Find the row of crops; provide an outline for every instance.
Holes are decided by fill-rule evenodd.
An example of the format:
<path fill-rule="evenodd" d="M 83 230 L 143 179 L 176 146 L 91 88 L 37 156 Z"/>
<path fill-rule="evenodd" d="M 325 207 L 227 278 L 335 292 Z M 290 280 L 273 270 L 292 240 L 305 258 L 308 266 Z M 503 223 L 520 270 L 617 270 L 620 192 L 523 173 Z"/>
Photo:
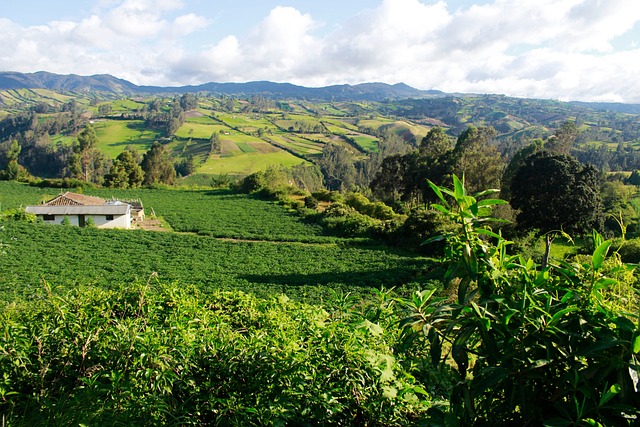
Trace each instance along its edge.
<path fill-rule="evenodd" d="M 231 242 L 185 233 L 165 233 L 137 230 L 110 230 L 12 222 L 6 222 L 1 233 L 4 254 L 0 258 L 0 292 L 7 300 L 31 295 L 42 286 L 43 281 L 66 287 L 78 284 L 90 284 L 103 287 L 157 278 L 164 282 L 178 282 L 196 285 L 202 289 L 238 289 L 264 296 L 284 293 L 294 298 L 314 302 L 330 297 L 333 291 L 363 293 L 385 286 L 394 286 L 411 280 L 420 273 L 421 263 L 413 257 L 389 251 L 383 248 L 345 247 L 329 244 L 276 243 L 266 242 Z"/>
<path fill-rule="evenodd" d="M 72 227 L 5 221 L 0 237 L 5 255 L 0 256 L 2 294 L 14 292 L 30 294 L 45 281 L 66 286 L 83 283 L 107 286 L 155 277 L 167 282 L 176 281 L 195 284 L 203 288 L 241 289 L 264 295 L 283 292 L 298 298 L 316 301 L 328 296 L 333 290 L 356 293 L 407 282 L 420 273 L 422 261 L 413 256 L 381 247 L 364 246 L 364 242 L 327 236 L 319 225 L 306 223 L 280 205 L 247 195 L 221 191 L 186 191 L 151 189 L 132 190 L 92 190 L 87 193 L 107 198 L 142 199 L 147 212 L 163 216 L 176 232 L 164 233 L 140 230 L 113 230 Z M 0 185 L 0 198 L 3 210 L 45 200 L 64 190 L 42 189 L 3 181 Z"/>
<path fill-rule="evenodd" d="M 175 231 L 195 233 L 215 237 L 260 240 L 327 243 L 345 240 L 326 235 L 323 229 L 318 225 L 306 223 L 293 213 L 288 212 L 284 207 L 274 202 L 262 200 L 250 195 L 240 194 L 222 190 L 201 190 L 139 189 L 127 190 L 105 189 L 86 190 L 87 194 L 109 199 L 114 198 L 122 200 L 138 199 L 142 201 L 147 215 L 162 216 L 172 227 Z M 51 199 L 65 190 L 47 188 L 43 189 L 13 182 L 0 182 L 0 210 L 13 209 Z"/>

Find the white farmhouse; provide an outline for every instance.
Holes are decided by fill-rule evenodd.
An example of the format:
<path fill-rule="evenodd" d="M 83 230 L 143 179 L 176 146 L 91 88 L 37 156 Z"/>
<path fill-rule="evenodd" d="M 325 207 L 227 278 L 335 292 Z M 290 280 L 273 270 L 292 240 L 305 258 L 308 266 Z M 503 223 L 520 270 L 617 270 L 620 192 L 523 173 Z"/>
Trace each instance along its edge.
<path fill-rule="evenodd" d="M 106 200 L 101 198 L 74 193 L 67 192 L 43 204 L 35 206 L 27 206 L 24 211 L 34 214 L 46 223 L 61 224 L 67 218 L 70 225 L 82 227 L 86 226 L 90 218 L 95 226 L 103 228 L 130 228 L 132 223 L 132 204 L 116 200 Z M 139 216 L 134 211 L 134 216 Z M 142 209 L 140 203 L 138 208 Z"/>

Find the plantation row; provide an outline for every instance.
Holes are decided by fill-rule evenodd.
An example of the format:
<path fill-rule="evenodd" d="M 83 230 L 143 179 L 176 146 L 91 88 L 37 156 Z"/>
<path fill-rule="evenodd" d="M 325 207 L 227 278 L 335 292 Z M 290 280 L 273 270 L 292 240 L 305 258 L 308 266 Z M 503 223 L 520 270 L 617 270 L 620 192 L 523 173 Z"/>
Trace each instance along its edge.
<path fill-rule="evenodd" d="M 55 285 L 74 286 L 78 284 L 90 284 L 107 288 L 117 284 L 148 280 L 152 276 L 167 282 L 175 281 L 196 285 L 202 289 L 238 289 L 264 296 L 283 293 L 297 299 L 318 302 L 332 295 L 332 291 L 362 293 L 369 293 L 371 289 L 402 284 L 419 274 L 421 261 L 414 257 L 392 252 L 387 248 L 357 247 L 343 247 L 333 244 L 318 244 L 251 242 L 228 242 L 197 235 L 178 233 L 162 233 L 137 230 L 112 230 L 31 224 L 10 221 L 4 223 L 4 229 L 0 234 L 5 255 L 0 257 L 0 292 L 8 301 L 15 296 L 29 296 L 41 288 L 43 280 Z"/>
<path fill-rule="evenodd" d="M 307 242 L 337 242 L 346 240 L 326 235 L 321 226 L 303 222 L 299 217 L 274 202 L 261 200 L 253 196 L 225 191 L 198 190 L 194 191 L 154 189 L 135 189 L 127 190 L 105 189 L 86 190 L 86 194 L 105 198 L 132 199 L 142 199 L 147 215 L 155 214 L 165 219 L 175 231 L 196 233 L 216 237 L 258 240 Z M 51 199 L 65 190 L 49 188 L 42 189 L 8 181 L 0 181 L 0 210 L 15 209 L 28 204 L 38 204 L 41 200 Z"/>

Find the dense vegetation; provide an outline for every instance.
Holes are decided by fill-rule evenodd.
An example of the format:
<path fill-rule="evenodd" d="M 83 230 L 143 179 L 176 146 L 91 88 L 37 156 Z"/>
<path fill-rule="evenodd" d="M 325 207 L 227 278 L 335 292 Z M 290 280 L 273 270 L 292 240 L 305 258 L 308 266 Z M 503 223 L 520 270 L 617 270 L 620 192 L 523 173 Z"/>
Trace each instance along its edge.
<path fill-rule="evenodd" d="M 7 425 L 133 424 L 172 425 L 634 425 L 640 413 L 639 380 L 640 327 L 637 276 L 627 261 L 640 262 L 638 117 L 547 101 L 514 100 L 503 97 L 445 97 L 387 102 L 318 102 L 185 94 L 168 97 L 120 99 L 38 92 L 11 104 L 0 126 L 0 272 L 0 368 L 0 411 Z M 44 226 L 23 211 L 24 204 L 36 204 L 68 189 L 106 198 L 139 199 L 168 232 Z M 552 252 L 554 241 L 574 242 L 582 242 L 564 253 Z M 498 190 L 503 200 L 490 198 Z"/>

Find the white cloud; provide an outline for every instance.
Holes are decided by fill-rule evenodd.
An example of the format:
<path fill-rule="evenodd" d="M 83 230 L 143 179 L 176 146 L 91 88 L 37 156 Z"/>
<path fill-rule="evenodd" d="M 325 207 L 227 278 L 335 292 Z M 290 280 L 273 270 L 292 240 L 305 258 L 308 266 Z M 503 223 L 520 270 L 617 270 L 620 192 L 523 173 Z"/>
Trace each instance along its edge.
<path fill-rule="evenodd" d="M 424 89 L 434 88 L 452 92 L 489 92 L 528 97 L 640 101 L 640 50 L 629 42 L 627 51 L 615 51 L 612 41 L 640 28 L 640 4 L 635 0 L 499 0 L 454 10 L 444 1 L 410 0 L 382 0 L 377 7 L 348 18 L 321 35 L 320 26 L 312 16 L 292 7 L 277 6 L 248 32 L 202 41 L 215 21 L 189 9 L 188 0 L 102 0 L 91 16 L 79 21 L 54 21 L 45 25 L 22 27 L 6 19 L 0 19 L 0 69 L 27 71 L 42 69 L 57 72 L 85 74 L 110 73 L 140 84 L 195 84 L 210 81 L 274 80 L 313 86 L 371 81 L 402 82 Z"/>

